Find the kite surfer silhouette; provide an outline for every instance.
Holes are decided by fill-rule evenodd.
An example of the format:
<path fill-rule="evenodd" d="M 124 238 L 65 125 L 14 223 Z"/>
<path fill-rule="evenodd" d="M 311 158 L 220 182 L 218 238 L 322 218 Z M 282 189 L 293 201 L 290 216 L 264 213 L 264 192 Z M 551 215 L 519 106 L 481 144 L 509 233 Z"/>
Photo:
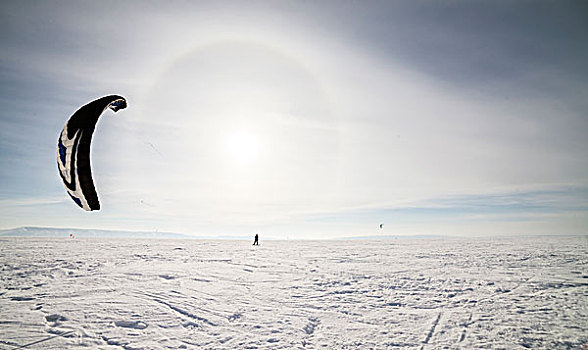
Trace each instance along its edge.
<path fill-rule="evenodd" d="M 254 241 L 253 245 L 259 245 L 258 240 L 258 234 L 255 234 Z"/>

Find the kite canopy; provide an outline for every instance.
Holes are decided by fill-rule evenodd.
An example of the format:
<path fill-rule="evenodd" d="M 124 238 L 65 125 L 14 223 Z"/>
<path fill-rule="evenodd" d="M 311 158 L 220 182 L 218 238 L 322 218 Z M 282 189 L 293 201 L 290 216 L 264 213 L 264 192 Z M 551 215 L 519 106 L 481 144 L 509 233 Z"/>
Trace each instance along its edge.
<path fill-rule="evenodd" d="M 84 105 L 73 114 L 65 125 L 58 140 L 57 155 L 58 169 L 66 190 L 75 203 L 86 211 L 100 210 L 100 205 L 92 177 L 90 157 L 90 147 L 93 133 L 97 122 L 102 113 L 109 108 L 115 112 L 128 107 L 125 98 L 117 95 L 109 95 L 101 98 Z"/>

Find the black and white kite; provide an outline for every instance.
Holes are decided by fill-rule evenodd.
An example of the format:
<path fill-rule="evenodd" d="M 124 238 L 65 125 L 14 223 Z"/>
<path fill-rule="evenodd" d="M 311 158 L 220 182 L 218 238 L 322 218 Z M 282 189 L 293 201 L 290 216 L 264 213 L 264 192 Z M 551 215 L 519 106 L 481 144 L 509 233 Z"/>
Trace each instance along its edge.
<path fill-rule="evenodd" d="M 109 95 L 101 98 L 84 105 L 73 114 L 65 125 L 58 140 L 57 159 L 59 172 L 68 193 L 77 205 L 87 211 L 100 210 L 100 205 L 92 177 L 90 157 L 90 148 L 92 137 L 97 121 L 102 113 L 109 108 L 115 112 L 128 106 L 124 97 L 116 95 Z"/>

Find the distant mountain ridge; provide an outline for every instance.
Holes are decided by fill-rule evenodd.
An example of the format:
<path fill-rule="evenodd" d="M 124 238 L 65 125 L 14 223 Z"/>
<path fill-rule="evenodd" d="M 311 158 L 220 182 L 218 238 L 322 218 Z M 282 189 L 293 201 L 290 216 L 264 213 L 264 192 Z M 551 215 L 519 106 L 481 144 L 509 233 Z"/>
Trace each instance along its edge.
<path fill-rule="evenodd" d="M 163 238 L 186 239 L 251 239 L 251 237 L 237 236 L 195 236 L 184 234 L 170 232 L 148 231 L 134 231 L 112 230 L 90 229 L 68 228 L 32 227 L 20 227 L 16 228 L 0 230 L 0 237 L 69 237 L 71 233 L 76 237 L 88 237 L 127 238 Z"/>
<path fill-rule="evenodd" d="M 65 228 L 37 227 L 27 227 L 29 226 L 0 230 L 0 237 L 69 237 L 72 233 L 75 237 L 94 238 L 147 238 L 170 239 L 209 239 L 232 240 L 251 240 L 254 236 L 232 236 L 228 235 L 216 236 L 209 235 L 205 236 L 199 236 L 170 232 L 148 231 L 134 231 L 93 229 Z M 333 238 L 329 240 L 379 240 L 402 239 L 412 238 L 413 239 L 431 239 L 444 238 L 446 236 L 434 235 L 401 236 L 385 235 L 380 236 L 352 236 Z M 275 237 L 264 237 L 265 240 L 275 240 Z"/>
<path fill-rule="evenodd" d="M 27 226 L 0 230 L 0 237 L 69 237 L 72 233 L 75 237 L 86 238 L 105 238 L 170 239 L 231 240 L 253 240 L 253 233 L 250 235 L 221 235 L 217 236 L 209 235 L 192 235 L 172 232 L 109 230 L 97 229 L 63 228 L 39 227 L 32 227 Z M 476 238 L 476 236 L 467 237 L 426 234 L 419 235 L 378 235 L 348 236 L 329 238 L 314 238 L 313 240 L 385 240 L 408 239 L 446 239 L 469 238 Z M 580 236 L 588 238 L 588 235 L 529 235 L 507 236 L 497 236 L 502 238 L 515 237 L 519 238 L 530 237 L 538 238 L 555 237 L 559 238 L 566 237 L 575 237 Z M 288 240 L 287 237 L 264 235 L 263 241 Z"/>

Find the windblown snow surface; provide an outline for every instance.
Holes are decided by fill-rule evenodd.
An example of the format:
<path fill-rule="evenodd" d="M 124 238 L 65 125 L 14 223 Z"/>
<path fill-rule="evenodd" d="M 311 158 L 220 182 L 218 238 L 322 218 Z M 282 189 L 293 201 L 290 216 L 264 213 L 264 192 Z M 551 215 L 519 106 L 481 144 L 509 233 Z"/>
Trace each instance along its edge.
<path fill-rule="evenodd" d="M 588 341 L 588 240 L 583 238 L 475 239 L 356 241 L 267 241 L 255 247 L 246 241 L 99 239 L 0 238 L 0 349 L 30 348 L 43 349 L 95 348 L 100 349 L 427 349 L 522 349 L 526 348 L 581 349 Z"/>

